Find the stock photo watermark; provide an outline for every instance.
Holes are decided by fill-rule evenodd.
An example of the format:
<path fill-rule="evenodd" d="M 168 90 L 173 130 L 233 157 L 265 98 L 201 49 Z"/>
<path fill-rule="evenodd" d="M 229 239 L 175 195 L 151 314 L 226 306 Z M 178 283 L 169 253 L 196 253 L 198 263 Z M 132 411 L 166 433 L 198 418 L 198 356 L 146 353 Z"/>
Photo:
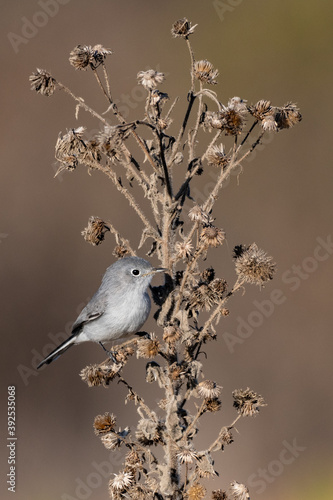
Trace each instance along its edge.
<path fill-rule="evenodd" d="M 226 1 L 218 0 L 213 0 L 213 5 L 218 16 L 221 21 L 225 21 L 225 15 L 234 11 L 236 7 L 237 7 L 243 3 L 243 0 L 224 0 Z"/>
<path fill-rule="evenodd" d="M 34 14 L 29 18 L 25 16 L 21 17 L 21 26 L 20 33 L 10 32 L 6 35 L 15 53 L 18 53 L 22 45 L 25 45 L 38 34 L 40 29 L 45 27 L 48 23 L 50 19 L 54 18 L 58 14 L 60 7 L 68 4 L 71 0 L 39 0 L 37 3 L 41 10 L 36 10 Z"/>
<path fill-rule="evenodd" d="M 277 459 L 270 461 L 265 468 L 260 468 L 248 477 L 247 484 L 253 489 L 254 493 L 258 495 L 264 492 L 269 484 L 273 483 L 278 477 L 282 475 L 286 467 L 294 463 L 301 453 L 306 450 L 306 447 L 298 445 L 295 437 L 290 444 L 286 439 L 282 443 L 283 447 Z"/>
<path fill-rule="evenodd" d="M 253 301 L 254 308 L 245 319 L 239 315 L 236 319 L 237 324 L 235 333 L 224 332 L 222 336 L 230 353 L 235 352 L 236 345 L 241 345 L 252 335 L 256 328 L 261 327 L 266 319 L 272 316 L 277 307 L 283 304 L 287 300 L 287 296 L 283 290 L 276 288 L 269 295 L 269 297 L 261 301 L 257 300 Z M 314 249 L 313 254 L 304 258 L 300 264 L 295 264 L 289 269 L 282 273 L 281 280 L 288 288 L 288 290 L 293 292 L 299 289 L 302 283 L 310 278 L 310 277 L 318 268 L 321 262 L 326 261 L 333 253 L 333 245 L 332 236 L 328 235 L 326 238 L 318 237 L 316 239 L 317 244 Z"/>

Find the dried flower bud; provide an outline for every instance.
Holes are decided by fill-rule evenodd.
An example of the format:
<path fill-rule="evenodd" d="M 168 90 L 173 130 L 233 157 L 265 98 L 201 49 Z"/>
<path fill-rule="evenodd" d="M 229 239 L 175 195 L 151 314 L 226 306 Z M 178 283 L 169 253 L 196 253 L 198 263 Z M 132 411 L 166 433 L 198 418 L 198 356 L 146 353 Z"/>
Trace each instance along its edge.
<path fill-rule="evenodd" d="M 99 245 L 103 241 L 105 237 L 105 233 L 110 230 L 104 221 L 98 217 L 91 216 L 88 221 L 88 225 L 81 233 L 85 240 L 95 246 Z"/>
<path fill-rule="evenodd" d="M 181 259 L 185 261 L 192 257 L 193 244 L 189 241 L 183 240 L 185 241 L 179 241 L 175 243 L 176 257 L 177 259 Z"/>
<path fill-rule="evenodd" d="M 133 481 L 133 476 L 131 473 L 123 471 L 117 474 L 114 474 L 115 477 L 109 481 L 109 490 L 112 495 L 113 490 L 114 491 L 122 491 L 128 489 L 131 485 Z"/>
<path fill-rule="evenodd" d="M 248 500 L 250 499 L 249 492 L 248 488 L 243 484 L 236 482 L 238 481 L 233 481 L 230 485 L 230 492 L 234 500 Z"/>
<path fill-rule="evenodd" d="M 209 111 L 207 111 L 202 115 L 201 120 L 201 122 L 204 128 L 206 128 L 209 130 L 214 129 L 218 129 L 222 130 L 224 127 L 225 122 L 221 113 Z"/>
<path fill-rule="evenodd" d="M 110 365 L 90 365 L 81 370 L 80 375 L 81 379 L 88 384 L 89 387 L 97 386 L 101 385 L 106 386 L 111 382 L 118 372 L 114 367 L 117 365 L 108 366 Z"/>
<path fill-rule="evenodd" d="M 205 410 L 209 412 L 216 412 L 220 410 L 222 405 L 221 401 L 217 398 L 210 398 L 205 400 Z"/>
<path fill-rule="evenodd" d="M 194 485 L 189 488 L 187 492 L 187 496 L 189 500 L 202 500 L 204 497 L 205 499 L 206 492 L 206 488 L 202 485 L 198 483 L 195 483 Z"/>
<path fill-rule="evenodd" d="M 245 390 L 240 389 L 233 391 L 232 396 L 233 394 L 234 401 L 233 405 L 242 416 L 253 416 L 259 412 L 259 407 L 267 406 L 262 396 L 259 395 L 253 391 L 248 388 Z"/>
<path fill-rule="evenodd" d="M 95 64 L 96 66 L 104 62 L 107 56 L 112 54 L 112 51 L 109 49 L 107 49 L 100 44 L 99 44 L 92 46 L 91 53 L 92 53 L 90 62 Z"/>
<path fill-rule="evenodd" d="M 225 153 L 223 144 L 219 145 L 221 146 L 212 146 L 208 151 L 206 157 L 209 165 L 210 165 L 224 169 L 228 164 L 230 160 L 229 159 L 227 155 Z"/>
<path fill-rule="evenodd" d="M 37 68 L 37 71 L 32 74 L 29 78 L 29 80 L 31 83 L 31 90 L 35 90 L 39 94 L 47 96 L 47 97 L 52 96 L 56 88 L 56 80 L 52 77 L 50 73 L 42 69 Z"/>
<path fill-rule="evenodd" d="M 87 148 L 83 140 L 83 136 L 85 129 L 84 127 L 79 127 L 76 129 L 72 129 L 68 131 L 64 136 L 59 135 L 55 148 L 55 158 L 62 164 L 58 171 L 56 175 L 62 170 L 65 169 L 71 171 L 75 169 L 84 156 Z"/>
<path fill-rule="evenodd" d="M 137 357 L 147 358 L 151 358 L 155 357 L 158 353 L 160 348 L 160 344 L 157 338 L 155 338 L 154 333 L 149 339 L 145 338 L 139 340 L 137 346 Z"/>
<path fill-rule="evenodd" d="M 275 119 L 275 115 L 269 115 L 265 117 L 264 117 L 261 123 L 262 127 L 264 131 L 273 132 L 277 131 L 278 129 L 278 125 Z"/>
<path fill-rule="evenodd" d="M 142 467 L 142 462 L 141 458 L 138 453 L 134 450 L 132 449 L 125 457 L 125 465 L 133 469 L 137 469 Z"/>
<path fill-rule="evenodd" d="M 246 250 L 242 251 L 241 255 L 235 259 L 235 266 L 237 275 L 244 281 L 251 284 L 255 284 L 260 286 L 272 279 L 276 269 L 276 264 L 272 262 L 272 257 L 268 256 L 263 250 L 259 249 L 255 243 L 252 243 Z"/>
<path fill-rule="evenodd" d="M 224 428 L 220 433 L 220 437 L 223 442 L 228 445 L 232 443 L 234 441 L 233 436 L 231 432 L 228 428 Z"/>
<path fill-rule="evenodd" d="M 214 399 L 218 397 L 220 395 L 222 387 L 217 385 L 215 381 L 205 380 L 200 383 L 198 387 L 198 394 L 202 397 L 208 399 Z"/>
<path fill-rule="evenodd" d="M 208 61 L 207 60 L 203 60 L 195 62 L 194 67 L 194 77 L 198 80 L 205 83 L 211 84 L 215 84 L 217 83 L 215 79 L 218 75 L 219 74 L 217 69 L 214 70 L 214 69 L 213 65 Z"/>
<path fill-rule="evenodd" d="M 99 415 L 95 417 L 93 427 L 94 427 L 94 431 L 96 435 L 99 435 L 108 433 L 115 430 L 114 429 L 116 424 L 116 417 L 112 414 L 111 414 L 107 412 L 103 415 Z"/>
<path fill-rule="evenodd" d="M 157 85 L 163 82 L 164 80 L 164 74 L 151 69 L 150 70 L 144 71 L 139 72 L 137 75 L 139 82 L 146 90 L 151 90 L 157 87 Z"/>
<path fill-rule="evenodd" d="M 216 247 L 223 244 L 223 243 L 225 239 L 225 234 L 224 230 L 217 228 L 213 226 L 208 226 L 203 228 L 202 233 L 201 231 L 200 239 L 202 243 L 205 247 Z"/>
<path fill-rule="evenodd" d="M 258 120 L 262 121 L 262 120 L 268 116 L 273 114 L 273 109 L 271 105 L 271 102 L 267 100 L 259 100 L 255 105 L 251 105 L 247 108 L 251 115 Z"/>
<path fill-rule="evenodd" d="M 115 449 L 120 447 L 122 443 L 122 441 L 118 435 L 117 434 L 117 433 L 110 432 L 101 436 L 101 441 L 105 448 L 111 450 L 115 450 Z"/>
<path fill-rule="evenodd" d="M 185 18 L 178 20 L 173 24 L 171 31 L 173 37 L 181 37 L 186 38 L 191 34 L 193 34 L 194 30 L 197 25 L 197 24 L 192 27 L 191 28 L 191 23 Z"/>

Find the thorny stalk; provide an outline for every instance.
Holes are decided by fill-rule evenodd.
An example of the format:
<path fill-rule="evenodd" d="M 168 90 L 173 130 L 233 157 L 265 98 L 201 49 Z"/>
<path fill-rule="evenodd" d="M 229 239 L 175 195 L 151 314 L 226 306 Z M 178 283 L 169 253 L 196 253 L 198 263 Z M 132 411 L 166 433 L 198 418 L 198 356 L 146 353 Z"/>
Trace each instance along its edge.
<path fill-rule="evenodd" d="M 153 299 L 157 306 L 155 317 L 163 335 L 147 333 L 115 347 L 113 358 L 85 368 L 81 373 L 82 379 L 90 386 L 107 386 L 116 379 L 127 388 L 126 402 L 134 401 L 139 417 L 136 429 L 125 427 L 116 431 L 114 414 L 97 415 L 94 423 L 95 431 L 106 448 L 112 450 L 122 448 L 127 451 L 122 470 L 109 481 L 109 496 L 116 500 L 128 498 L 138 499 L 199 500 L 205 497 L 207 481 L 216 477 L 212 454 L 224 449 L 233 442 L 232 430 L 241 417 L 255 415 L 265 403 L 262 397 L 248 388 L 235 390 L 233 396 L 237 416 L 231 424 L 222 426 L 213 442 L 204 450 L 196 449 L 196 435 L 205 429 L 198 426 L 201 415 L 221 411 L 221 388 L 216 382 L 204 379 L 201 358 L 203 345 L 218 337 L 217 324 L 230 313 L 228 308 L 236 292 L 251 284 L 262 287 L 273 278 L 275 266 L 271 258 L 254 243 L 237 245 L 232 253 L 237 279 L 230 290 L 223 277 L 216 277 L 213 267 L 203 268 L 211 248 L 218 248 L 224 244 L 225 232 L 215 224 L 212 210 L 226 181 L 256 149 L 264 135 L 290 128 L 302 119 L 297 106 L 291 103 L 278 107 L 265 100 L 249 106 L 244 99 L 235 96 L 223 104 L 209 86 L 216 84 L 218 72 L 208 60 L 196 61 L 189 39 L 195 27 L 185 18 L 175 22 L 171 30 L 174 37 L 185 40 L 190 56 L 190 82 L 184 119 L 174 125 L 178 132 L 173 134 L 171 118 L 179 98 L 174 99 L 169 111 L 164 114 L 164 104 L 169 96 L 157 88 L 164 82 L 164 74 L 152 69 L 138 73 L 139 82 L 148 91 L 145 107 L 138 119 L 127 122 L 119 111 L 112 96 L 106 61 L 112 52 L 100 45 L 75 47 L 70 55 L 70 63 L 77 69 L 91 69 L 107 103 L 116 123 L 101 116 L 45 70 L 38 69 L 30 78 L 32 88 L 43 95 L 50 96 L 59 88 L 76 100 L 77 112 L 81 106 L 102 124 L 104 130 L 92 138 L 85 138 L 85 127 L 78 127 L 59 137 L 56 146 L 56 156 L 60 170 L 75 171 L 79 164 L 87 167 L 89 173 L 100 172 L 109 178 L 136 213 L 143 226 L 141 241 L 136 246 L 109 221 L 92 216 L 82 234 L 86 241 L 98 246 L 110 231 L 117 241 L 113 254 L 118 258 L 136 254 L 136 247 L 145 249 L 150 257 L 154 256 L 167 271 L 164 285 L 151 287 Z M 122 371 L 135 351 L 137 356 L 146 359 L 146 383 L 157 385 L 163 396 L 154 407 L 139 396 Z M 203 193 L 205 174 L 214 168 L 217 172 L 215 186 L 200 205 L 192 196 L 191 188 L 196 178 Z M 245 485 L 233 483 L 231 487 L 233 500 L 245 500 L 249 496 Z M 133 194 L 134 185 L 139 185 L 151 206 L 151 216 L 143 207 L 142 200 Z M 143 162 L 134 156 L 130 136 L 143 153 Z M 227 498 L 225 491 L 217 490 L 212 498 Z M 260 131 L 250 144 L 250 135 L 260 127 Z M 152 447 L 160 447 L 164 453 L 152 453 Z M 193 412 L 193 399 L 202 398 Z M 173 180 L 180 177 L 179 171 L 183 177 L 179 185 Z M 193 207 L 185 213 L 185 202 Z"/>

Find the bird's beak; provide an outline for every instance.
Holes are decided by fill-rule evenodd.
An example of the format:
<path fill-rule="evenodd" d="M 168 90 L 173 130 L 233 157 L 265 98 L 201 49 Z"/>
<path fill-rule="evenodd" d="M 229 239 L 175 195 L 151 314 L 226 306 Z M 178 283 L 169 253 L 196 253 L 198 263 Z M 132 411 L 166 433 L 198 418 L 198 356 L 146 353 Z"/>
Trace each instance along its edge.
<path fill-rule="evenodd" d="M 165 268 L 153 268 L 152 273 L 154 274 L 160 272 L 165 272 L 168 270 Z"/>

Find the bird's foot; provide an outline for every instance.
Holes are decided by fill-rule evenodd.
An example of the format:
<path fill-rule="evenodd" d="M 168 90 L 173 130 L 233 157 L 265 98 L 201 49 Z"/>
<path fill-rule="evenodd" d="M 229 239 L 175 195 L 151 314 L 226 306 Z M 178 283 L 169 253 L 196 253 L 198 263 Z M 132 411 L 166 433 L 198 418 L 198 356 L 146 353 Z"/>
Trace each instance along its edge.
<path fill-rule="evenodd" d="M 108 356 L 112 361 L 113 362 L 117 364 L 118 362 L 115 356 L 116 356 L 117 352 L 115 351 L 110 351 L 106 349 L 102 342 L 99 342 L 100 345 L 107 354 Z"/>

